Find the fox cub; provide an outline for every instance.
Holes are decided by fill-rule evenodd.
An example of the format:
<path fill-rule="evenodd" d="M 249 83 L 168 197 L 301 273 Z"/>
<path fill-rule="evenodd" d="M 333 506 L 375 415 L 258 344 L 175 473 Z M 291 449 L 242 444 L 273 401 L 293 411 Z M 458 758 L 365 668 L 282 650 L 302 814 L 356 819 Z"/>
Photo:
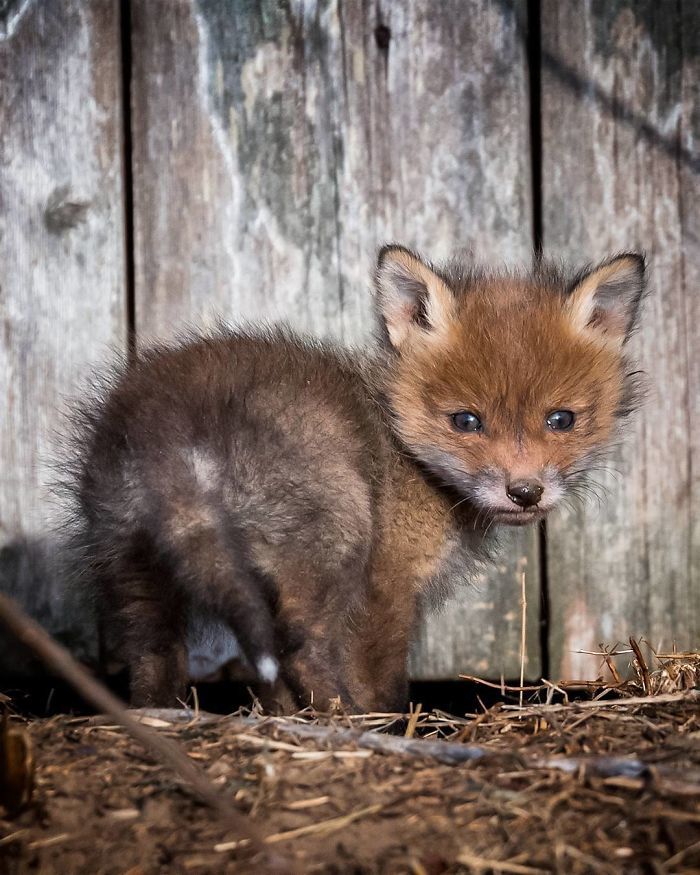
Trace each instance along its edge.
<path fill-rule="evenodd" d="M 74 477 L 82 568 L 94 588 L 104 625 L 113 633 L 130 668 L 132 702 L 136 705 L 173 705 L 188 683 L 188 630 L 193 615 L 208 617 L 230 629 L 270 701 L 290 709 L 311 702 L 323 709 L 337 696 L 349 710 L 399 710 L 407 698 L 407 653 L 422 610 L 447 598 L 451 584 L 482 556 L 493 524 L 520 525 L 536 522 L 582 486 L 588 468 L 600 457 L 635 400 L 635 376 L 624 349 L 644 290 L 645 267 L 642 255 L 624 253 L 574 275 L 544 263 L 526 275 L 487 272 L 456 262 L 437 268 L 402 246 L 390 245 L 380 250 L 375 279 L 378 332 L 372 349 L 361 353 L 300 337 L 285 329 L 226 331 L 144 351 L 110 378 L 79 420 Z"/>

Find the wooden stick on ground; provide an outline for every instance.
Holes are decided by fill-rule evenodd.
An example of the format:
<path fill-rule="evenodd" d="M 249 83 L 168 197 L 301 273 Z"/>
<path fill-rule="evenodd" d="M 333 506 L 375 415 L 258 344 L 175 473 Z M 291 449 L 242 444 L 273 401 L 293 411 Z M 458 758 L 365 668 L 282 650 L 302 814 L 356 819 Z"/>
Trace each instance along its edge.
<path fill-rule="evenodd" d="M 31 650 L 53 671 L 62 677 L 99 711 L 107 714 L 122 726 L 158 759 L 168 764 L 195 792 L 199 797 L 216 811 L 224 823 L 247 839 L 251 847 L 267 857 L 270 869 L 292 871 L 292 867 L 277 859 L 271 859 L 261 834 L 248 818 L 235 809 L 174 741 L 159 735 L 138 721 L 129 713 L 124 704 L 72 657 L 70 653 L 20 608 L 12 598 L 0 593 L 0 621 L 14 636 Z"/>

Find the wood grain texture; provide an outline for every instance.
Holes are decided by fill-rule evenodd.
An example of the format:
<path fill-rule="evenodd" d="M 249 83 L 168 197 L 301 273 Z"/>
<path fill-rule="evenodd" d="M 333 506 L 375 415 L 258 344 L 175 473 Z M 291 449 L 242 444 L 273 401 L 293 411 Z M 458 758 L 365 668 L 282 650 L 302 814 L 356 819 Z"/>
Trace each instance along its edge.
<path fill-rule="evenodd" d="M 651 264 L 651 292 L 633 348 L 649 378 L 649 397 L 643 411 L 624 430 L 624 445 L 613 457 L 612 467 L 621 473 L 604 472 L 599 479 L 610 494 L 597 514 L 594 507 L 551 524 L 548 562 L 552 612 L 552 674 L 567 677 L 596 676 L 601 661 L 575 652 L 643 634 L 653 645 L 696 647 L 700 636 L 700 420 L 700 341 L 696 328 L 700 314 L 698 295 L 700 244 L 698 221 L 700 35 L 700 5 L 689 0 L 678 3 L 543 0 L 543 146 L 544 246 L 549 254 L 595 259 L 614 249 L 645 248 Z"/>
<path fill-rule="evenodd" d="M 480 260 L 528 260 L 532 240 L 526 56 L 515 18 L 525 4 L 456 0 L 443 3 L 363 2 L 225 2 L 221 0 L 133 0 L 133 101 L 137 331 L 142 341 L 169 335 L 186 321 L 205 322 L 220 313 L 228 320 L 286 318 L 300 328 L 350 341 L 363 341 L 370 331 L 368 281 L 376 247 L 394 237 L 440 258 L 459 247 L 470 246 Z M 537 674 L 538 573 L 534 534 L 516 537 L 499 569 L 489 571 L 478 593 L 465 593 L 424 629 L 415 655 L 414 674 L 421 677 L 451 677 L 463 669 L 492 675 L 517 673 L 519 568 L 527 561 L 532 624 L 530 674 Z"/>
<path fill-rule="evenodd" d="M 96 638 L 89 618 L 64 591 L 55 564 L 55 542 L 48 534 L 49 504 L 46 485 L 52 477 L 46 462 L 54 455 L 53 430 L 58 424 L 62 397 L 72 393 L 79 377 L 85 377 L 90 363 L 107 356 L 108 346 L 123 342 L 125 324 L 118 3 L 114 0 L 61 0 L 55 3 L 29 2 L 6 4 L 0 30 L 0 383 L 2 410 L 0 421 L 0 587 L 16 597 L 47 628 L 73 647 L 78 655 L 94 654 Z M 6 638 L 0 640 L 0 663 L 5 672 L 26 670 L 26 654 Z"/>

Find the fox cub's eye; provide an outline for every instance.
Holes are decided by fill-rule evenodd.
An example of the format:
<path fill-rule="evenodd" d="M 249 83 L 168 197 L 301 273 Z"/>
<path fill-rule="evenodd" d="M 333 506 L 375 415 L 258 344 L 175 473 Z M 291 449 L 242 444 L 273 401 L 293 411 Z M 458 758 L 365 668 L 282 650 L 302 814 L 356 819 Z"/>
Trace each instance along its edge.
<path fill-rule="evenodd" d="M 483 430 L 482 422 L 477 415 L 469 411 L 459 411 L 451 415 L 451 420 L 456 430 L 464 432 L 479 432 Z"/>
<path fill-rule="evenodd" d="M 575 419 L 575 414 L 569 410 L 557 410 L 549 414 L 546 420 L 548 427 L 552 430 L 566 431 L 571 429 L 573 427 Z"/>

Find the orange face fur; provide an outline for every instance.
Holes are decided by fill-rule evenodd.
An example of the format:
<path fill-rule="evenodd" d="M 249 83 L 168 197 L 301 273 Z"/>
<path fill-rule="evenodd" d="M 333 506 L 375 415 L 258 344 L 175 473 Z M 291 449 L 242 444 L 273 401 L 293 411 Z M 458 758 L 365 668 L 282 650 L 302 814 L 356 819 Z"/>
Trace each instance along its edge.
<path fill-rule="evenodd" d="M 527 277 L 471 272 L 457 264 L 440 271 L 432 268 L 408 250 L 393 246 L 382 250 L 377 273 L 378 300 L 391 355 L 385 390 L 398 438 L 425 466 L 486 516 L 507 524 L 524 524 L 542 517 L 581 483 L 581 478 L 614 437 L 619 418 L 629 409 L 630 385 L 624 342 L 633 324 L 643 289 L 644 263 L 640 256 L 627 254 L 610 260 L 570 280 L 552 267 L 540 268 Z"/>

